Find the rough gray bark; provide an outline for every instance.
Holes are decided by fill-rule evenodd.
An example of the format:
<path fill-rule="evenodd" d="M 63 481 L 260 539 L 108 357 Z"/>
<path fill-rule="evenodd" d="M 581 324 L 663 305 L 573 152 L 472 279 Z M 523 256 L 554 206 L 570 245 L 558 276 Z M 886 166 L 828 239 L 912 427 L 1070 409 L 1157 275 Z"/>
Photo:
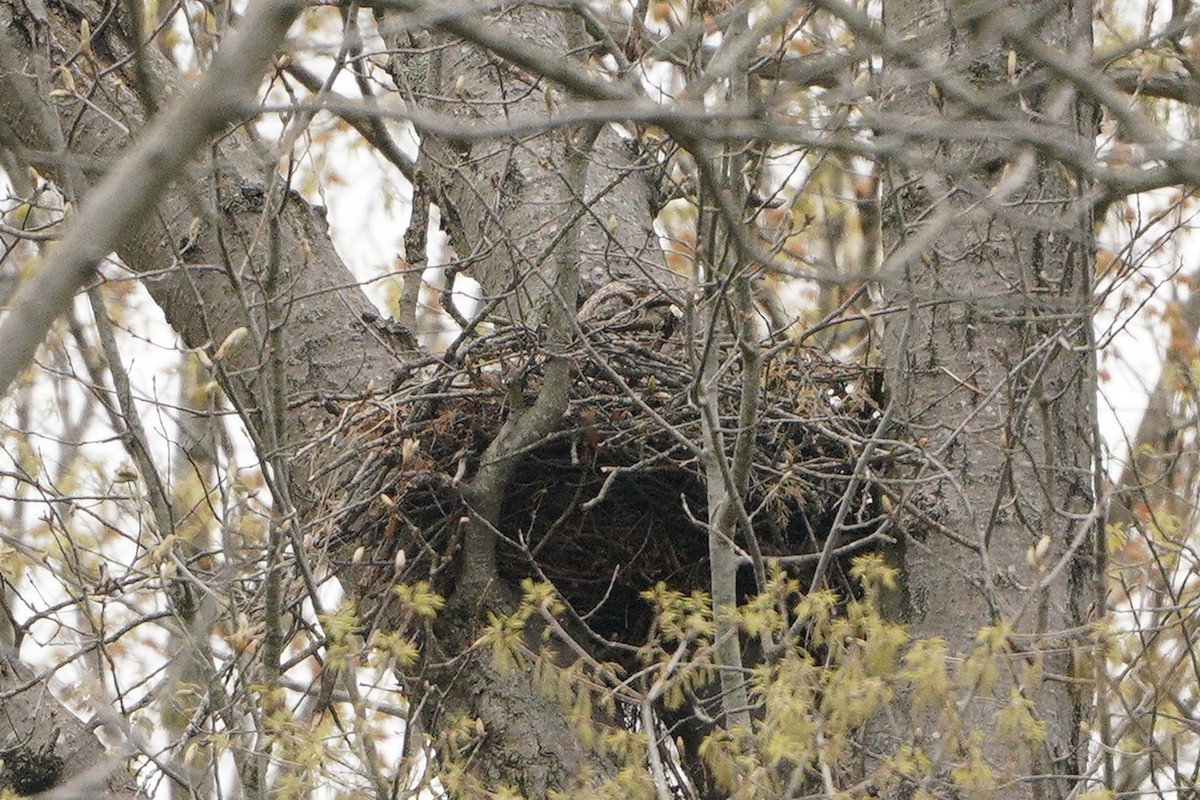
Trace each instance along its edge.
<path fill-rule="evenodd" d="M 372 380 L 385 385 L 396 362 L 389 350 L 362 322 L 360 313 L 372 309 L 333 250 L 322 214 L 283 190 L 271 160 L 258 153 L 245 133 L 232 128 L 202 164 L 191 163 L 162 196 L 154 214 L 143 214 L 136 225 L 122 232 L 117 251 L 125 267 L 148 276 L 145 285 L 188 345 L 213 351 L 240 327 L 250 328 L 249 344 L 232 350 L 222 372 L 235 403 L 259 423 L 276 407 L 300 409 L 297 428 L 309 428 L 321 415 L 304 412 L 324 396 L 355 393 Z M 50 4 L 46 23 L 39 23 L 20 5 L 3 4 L 12 56 L 23 61 L 20 71 L 6 71 L 6 78 L 21 90 L 3 91 L 6 132 L 3 145 L 65 186 L 84 178 L 81 194 L 87 195 L 86 172 L 114 163 L 146 124 L 147 110 L 164 105 L 177 80 L 173 67 L 152 48 L 137 51 L 161 86 L 137 82 L 123 16 L 107 14 L 98 4 Z M 82 17 L 93 18 L 93 57 L 125 63 L 124 83 L 106 83 L 95 102 L 107 114 L 91 113 L 78 100 L 48 98 L 52 63 L 70 51 Z M 281 353 L 266 340 L 282 329 L 285 320 L 288 347 Z M 282 373 L 286 385 L 271 387 L 265 383 Z M 242 107 L 226 111 L 240 117 L 248 110 Z M 79 70 L 77 84 L 86 86 L 87 76 Z M 278 445 L 287 437 L 280 429 Z"/>
<path fill-rule="evenodd" d="M 334 253 L 322 216 L 278 185 L 272 160 L 258 157 L 248 136 L 225 123 L 241 117 L 259 79 L 250 74 L 266 67 L 270 48 L 235 68 L 240 77 L 252 79 L 241 93 L 223 94 L 212 107 L 216 117 L 180 118 L 185 106 L 165 115 L 163 125 L 179 127 L 172 136 L 187 138 L 189 121 L 201 137 L 224 133 L 205 166 L 193 163 L 181 172 L 179 156 L 144 161 L 135 198 L 123 198 L 120 183 L 92 198 L 90 185 L 100 169 L 112 165 L 146 127 L 150 110 L 171 105 L 167 87 L 176 85 L 171 66 L 153 49 L 129 50 L 138 23 L 91 3 L 0 3 L 0 32 L 3 36 L 0 144 L 20 162 L 37 167 L 83 204 L 82 217 L 93 224 L 72 234 L 80 248 L 58 248 L 74 264 L 62 286 L 67 298 L 114 245 L 125 266 L 147 276 L 144 283 L 188 346 L 215 352 L 241 327 L 247 331 L 239 347 L 228 347 L 216 368 L 232 400 L 251 422 L 263 453 L 279 459 L 310 438 L 327 416 L 318 405 L 324 398 L 363 393 L 371 385 L 386 387 L 397 364 L 394 354 L 359 318 L 370 306 Z M 51 781 L 33 787 L 70 795 L 139 796 L 122 760 L 140 745 L 131 739 L 125 752 L 107 755 L 89 728 L 49 701 L 45 680 L 33 680 L 22 666 L 5 670 L 5 688 L 14 692 L 5 712 L 4 746 L 30 748 L 61 768 Z M 79 48 L 80 19 L 87 18 L 92 36 L 71 66 L 77 96 L 51 97 L 56 65 Z M 286 479 L 278 500 L 305 504 L 312 489 L 288 462 L 277 460 Z M 129 223 L 113 224 L 105 213 L 139 208 Z M 95 86 L 92 75 L 119 62 L 124 66 Z M 153 79 L 139 81 L 139 64 Z M 290 14 L 298 13 L 301 4 L 289 3 Z"/>
<path fill-rule="evenodd" d="M 292 1 L 259 4 L 246 22 L 248 30 L 235 37 L 197 87 L 189 91 L 147 130 L 89 195 L 79 215 L 37 274 L 24 282 L 9 305 L 0 332 L 7 344 L 0 356 L 0 386 L 6 389 L 26 365 L 54 320 L 67 309 L 75 293 L 94 275 L 99 263 L 155 208 L 158 197 L 195 151 L 241 115 L 257 91 L 260 78 L 304 3 Z M 49 107 L 34 81 L 21 80 L 11 32 L 3 32 L 6 81 L 2 92 L 15 107 L 7 118 L 30 125 L 43 138 L 41 150 L 66 155 L 67 144 Z M 67 163 L 66 187 L 83 183 L 83 173 Z M 7 141 L 8 147 L 30 146 L 30 142 Z M 48 27 L 47 19 L 33 22 L 35 27 Z"/>
<path fill-rule="evenodd" d="M 998 778 L 1026 776 L 1024 783 L 1005 789 L 1005 796 L 1060 797 L 1068 794 L 1086 753 L 1079 726 L 1092 689 L 1073 685 L 1072 650 L 1083 630 L 1098 516 L 1094 508 L 1094 371 L 1091 327 L 1092 221 L 1084 197 L 1086 182 L 1039 154 L 1003 141 L 958 141 L 985 109 L 997 119 L 1033 119 L 1086 155 L 1096 132 L 1092 108 L 1068 85 L 1055 82 L 1036 91 L 1022 90 L 1020 79 L 1045 66 L 1034 59 L 1032 42 L 1048 42 L 1085 64 L 1090 51 L 1091 5 L 1064 1 L 1033 24 L 1033 5 L 1013 9 L 915 0 L 888 0 L 885 11 L 886 32 L 897 45 L 887 68 L 893 83 L 881 112 L 891 121 L 938 116 L 945 134 L 939 139 L 914 137 L 900 125 L 879 124 L 881 141 L 903 147 L 885 172 L 882 219 L 887 254 L 882 279 L 887 300 L 899 310 L 886 324 L 887 381 L 901 437 L 918 451 L 896 475 L 912 482 L 901 488 L 896 527 L 905 535 L 898 558 L 906 584 L 898 611 L 917 637 L 943 637 L 952 655 L 970 654 L 980 629 L 1004 622 L 1012 626 L 1003 656 L 1007 674 L 992 691 L 980 691 L 962 711 L 966 729 L 941 743 L 931 738 L 932 720 L 914 719 L 884 728 L 873 744 L 883 753 L 911 737 L 929 753 L 942 753 L 949 770 L 975 741 Z M 1045 744 L 1019 748 L 994 736 L 995 715 L 1017 683 L 1047 731 Z M 1018 676 L 1035 663 L 1042 677 L 1024 681 Z"/>
<path fill-rule="evenodd" d="M 483 308 L 528 326 L 531 340 L 554 355 L 565 354 L 575 336 L 576 302 L 610 281 L 625 279 L 671 285 L 653 229 L 647 165 L 637 165 L 634 148 L 607 126 L 589 126 L 497 141 L 456 140 L 423 132 L 417 179 L 431 189 L 458 257 L 483 289 Z M 510 784 L 529 797 L 543 797 L 552 791 L 577 791 L 614 775 L 609 759 L 582 743 L 558 710 L 532 685 L 530 673 L 495 674 L 487 657 L 471 654 L 465 664 L 454 663 L 457 676 L 446 675 L 436 723 L 464 715 L 483 720 L 488 735 L 472 754 L 472 773 L 485 789 Z M 483 457 L 479 471 L 462 490 L 472 514 L 464 529 L 463 570 L 451 601 L 453 613 L 439 621 L 440 643 L 448 655 L 469 646 L 487 610 L 512 611 L 517 587 L 504 585 L 497 575 L 495 530 L 508 482 L 525 448 L 559 427 L 574 371 L 565 357 L 548 363 L 537 401 L 528 408 L 516 408 Z M 412 105 L 471 121 L 501 121 L 511 116 L 552 115 L 568 97 L 561 88 L 434 24 L 434 40 L 414 41 L 397 26 L 395 16 L 383 15 L 379 29 L 396 53 L 390 66 L 395 82 Z M 466 14 L 467 25 L 483 23 L 490 34 L 558 54 L 568 63 L 584 41 L 581 21 L 574 13 L 516 3 L 485 21 Z"/>
<path fill-rule="evenodd" d="M 650 173 L 656 165 L 639 160 L 634 145 L 622 139 L 610 125 L 558 131 L 498 141 L 467 141 L 423 133 L 421 167 L 425 180 L 433 187 L 458 257 L 471 265 L 467 272 L 482 284 L 485 301 L 502 302 L 507 317 L 534 325 L 556 306 L 574 316 L 576 287 L 554 282 L 564 233 L 577 227 L 578 247 L 570 256 L 584 297 L 611 280 L 634 279 L 673 287 L 677 280 L 665 270 L 657 238 L 650 226 L 653 216 Z M 390 15 L 380 25 L 386 41 L 396 51 L 391 68 L 398 86 L 417 107 L 469 122 L 549 118 L 574 98 L 571 92 L 457 36 L 456 19 L 445 19 L 438 47 L 417 50 Z M 524 47 L 539 47 L 569 63 L 585 58 L 583 23 L 575 13 L 515 3 L 486 21 L 470 16 L 467 20 Z M 576 184 L 569 176 L 582 166 L 583 182 Z"/>
<path fill-rule="evenodd" d="M 284 510 L 311 508 L 339 474 L 324 474 L 322 484 L 308 481 L 306 465 L 331 463 L 341 456 L 326 442 L 308 449 L 303 460 L 290 459 L 300 446 L 313 443 L 329 419 L 323 402 L 386 390 L 406 359 L 360 318 L 371 307 L 333 251 L 322 216 L 280 185 L 273 163 L 242 130 L 227 130 L 203 164 L 191 164 L 185 177 L 164 188 L 154 221 L 125 231 L 116 246 L 124 265 L 146 276 L 145 284 L 187 345 L 223 355 L 215 366 L 232 401 L 246 418 L 259 451 L 274 469 L 276 500 Z M 591 171 L 587 162 L 597 150 L 624 164 L 630 153 L 619 139 L 607 132 L 593 151 L 590 132 L 512 145 L 498 160 L 481 159 L 480 186 L 498 189 L 493 207 L 463 213 L 481 234 L 466 246 L 483 248 L 479 275 L 490 292 L 515 298 L 514 311 L 549 324 L 551 345 L 573 334 L 577 253 L 591 250 L 595 265 L 625 262 L 631 275 L 659 256 L 652 232 L 630 221 L 650 219 L 644 198 L 635 211 L 613 202 L 631 191 L 642 199 L 646 190 L 636 173 L 618 175 L 603 161 Z M 111 164 L 147 124 L 147 110 L 170 106 L 163 87 L 173 84 L 172 67 L 152 50 L 129 51 L 136 23 L 89 3 L 51 4 L 43 21 L 21 4 L 0 6 L 14 46 L 6 54 L 21 65 L 4 76 L 23 90 L 5 94 L 5 147 L 66 186 L 77 185 L 86 202 L 88 187 L 71 166 Z M 523 672 L 497 676 L 486 655 L 472 654 L 429 673 L 444 696 L 441 715 L 469 714 L 486 726 L 485 746 L 472 755 L 470 783 L 478 787 L 514 786 L 531 798 L 568 790 L 612 774 L 608 761 L 578 741 L 559 712 Z M 462 489 L 477 517 L 467 532 L 462 588 L 429 650 L 452 657 L 469 651 L 486 611 L 512 609 L 513 587 L 495 586 L 494 543 L 486 526 L 494 522 L 512 456 L 559 424 L 570 376 L 564 360 L 546 368 L 546 390 L 531 408 L 515 411 L 473 481 Z M 52 107 L 47 91 L 56 63 L 74 48 L 81 17 L 92 22 L 91 56 L 106 67 L 121 63 L 123 83 L 105 81 L 90 99 L 103 113 L 66 97 Z M 636 235 L 622 258 L 608 258 L 612 248 L 626 246 L 602 230 L 625 220 Z M 499 162 L 505 176 L 527 188 L 517 195 L 487 181 Z M 136 79 L 140 57 L 144 72 L 162 81 L 160 86 Z M 450 226 L 463 248 L 462 215 Z M 89 73 L 77 70 L 76 83 L 91 90 Z M 598 189 L 584 189 L 589 172 L 603 182 Z M 470 182 L 456 178 L 458 191 L 472 191 Z"/>
<path fill-rule="evenodd" d="M 1092 377 L 1089 330 L 1090 227 L 1079 187 L 1032 154 L 955 143 L 952 133 L 980 110 L 975 94 L 1009 85 L 1004 51 L 983 40 L 969 18 L 937 51 L 954 70 L 970 68 L 966 92 L 943 87 L 944 108 L 932 105 L 926 73 L 888 100 L 893 120 L 945 114 L 947 142 L 929 142 L 880 124 L 881 135 L 901 140 L 910 157 L 894 163 L 884 212 L 893 258 L 882 279 L 891 301 L 907 309 L 888 330 L 889 373 L 902 437 L 923 453 L 903 489 L 896 526 L 906 534 L 907 616 L 918 635 L 943 635 L 957 655 L 969 651 L 977 629 L 1002 618 L 1015 620 L 1013 667 L 1040 660 L 1049 680 L 1029 689 L 1050 727 L 1049 746 L 1031 755 L 1025 775 L 1077 774 L 1079 697 L 1062 688 L 1071 636 L 1076 633 L 1092 507 Z M 436 724 L 462 715 L 479 721 L 461 795 L 512 786 L 530 798 L 583 790 L 612 774 L 615 766 L 583 742 L 523 670 L 499 675 L 476 643 L 481 619 L 515 607 L 516 588 L 498 582 L 494 528 L 516 456 L 558 425 L 566 408 L 577 296 L 615 277 L 671 284 L 653 232 L 654 189 L 634 151 L 608 126 L 493 141 L 430 135 L 415 174 L 436 197 L 458 255 L 507 315 L 529 323 L 529 346 L 549 353 L 536 402 L 515 395 L 506 423 L 460 491 L 470 513 L 463 523 L 462 579 L 428 642 L 428 690 L 439 697 Z M 235 129 L 162 198 L 157 220 L 129 233 L 118 252 L 139 274 L 189 346 L 224 352 L 217 369 L 278 479 L 272 488 L 286 513 L 310 509 L 330 484 L 310 481 L 305 464 L 333 463 L 340 456 L 323 440 L 292 461 L 298 447 L 315 442 L 327 422 L 321 401 L 385 390 L 404 358 L 360 318 L 369 306 L 332 250 L 320 214 L 280 187 L 272 160 Z M 411 102 L 468 119 L 547 114 L 571 92 L 616 102 L 630 96 L 626 86 L 572 74 L 578 22 L 560 9 L 521 5 L 486 20 L 410 3 L 397 3 L 436 31 L 433 42 L 408 36 L 402 14 L 383 25 L 389 46 L 397 49 L 395 80 Z M 129 52 L 124 18 L 92 3 L 51 3 L 44 23 L 23 5 L 0 0 L 23 74 L 8 73 L 14 83 L 49 85 L 52 64 L 76 48 L 80 14 L 92 20 L 92 58 L 123 65 L 124 85 L 106 84 L 91 98 L 110 118 L 68 98 L 52 107 L 38 88 L 0 95 L 4 115 L 3 144 L 67 185 L 72 178 L 52 133 L 67 131 L 75 163 L 107 165 L 130 140 L 116 121 L 135 133 L 146 125 L 144 109 L 166 107 L 167 95 L 138 74 L 170 76 L 170 67 L 150 51 Z M 1046 116 L 1052 135 L 1090 148 L 1090 117 L 1070 92 L 1055 87 L 1023 98 Z M 889 25 L 902 34 L 962 12 L 901 0 L 889 7 Z M 562 90 L 488 48 L 498 39 L 542 48 L 522 63 L 553 55 L 545 74 L 560 74 Z M 1054 18 L 1046 35 L 1055 41 L 1087 41 L 1088 9 L 1075 7 Z M 733 495 L 744 491 L 745 466 L 736 463 L 712 513 L 724 530 L 733 531 Z M 740 213 L 706 161 L 705 192 Z M 977 732 L 994 698 L 976 697 L 966 717 Z M 914 724 L 886 731 L 875 743 L 890 750 Z M 1046 536 L 1051 546 L 1033 566 L 1025 566 L 1026 551 Z M 741 317 L 750 317 L 749 281 L 735 285 Z M 750 431 L 756 407 L 747 395 L 740 430 Z M 1026 122 L 1020 103 L 1007 96 L 1003 113 Z M 1033 45 L 1012 35 L 1026 69 Z M 243 346 L 223 348 L 244 327 Z M 720 420 L 709 420 L 710 436 L 718 439 Z"/>
<path fill-rule="evenodd" d="M 93 725 L 80 720 L 62 704 L 52 691 L 52 681 L 17 662 L 10 648 L 6 648 L 0 682 L 4 699 L 0 703 L 0 754 L 6 763 L 0 777 L 6 787 L 20 794 L 51 798 L 72 798 L 96 796 L 121 800 L 145 797 L 127 768 L 126 759 L 135 752 L 135 745 L 121 751 L 107 748 L 97 739 Z M 97 715 L 94 723 L 123 739 L 129 734 L 118 714 L 107 711 Z M 70 690 L 57 686 L 58 691 Z"/>

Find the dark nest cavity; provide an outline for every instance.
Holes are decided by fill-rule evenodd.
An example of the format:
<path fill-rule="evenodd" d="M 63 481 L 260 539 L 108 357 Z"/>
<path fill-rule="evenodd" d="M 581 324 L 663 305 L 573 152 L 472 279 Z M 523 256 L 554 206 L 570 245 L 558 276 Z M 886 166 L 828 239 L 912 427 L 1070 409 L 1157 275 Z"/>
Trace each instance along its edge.
<path fill-rule="evenodd" d="M 525 578 L 550 581 L 575 613 L 603 638 L 638 645 L 647 633 L 651 612 L 641 593 L 660 582 L 685 593 L 709 588 L 705 477 L 695 447 L 702 439 L 692 371 L 681 353 L 633 337 L 595 334 L 574 354 L 570 405 L 558 431 L 521 457 L 506 491 L 498 525 L 500 578 L 515 582 Z M 334 435 L 356 470 L 329 505 L 334 523 L 330 551 L 341 574 L 356 576 L 358 597 L 383 601 L 365 605 L 385 614 L 392 585 L 426 580 L 441 594 L 452 593 L 462 524 L 469 512 L 459 491 L 474 475 L 481 456 L 513 407 L 534 402 L 546 357 L 526 330 L 513 328 L 476 338 L 460 349 L 455 362 L 440 362 L 419 380 L 411 378 L 386 397 L 374 397 L 341 409 Z M 810 350 L 791 347 L 777 351 L 764 365 L 747 511 L 754 527 L 757 548 L 765 560 L 782 557 L 795 570 L 811 569 L 830 529 L 864 444 L 879 422 L 880 380 L 876 370 L 837 363 Z M 838 543 L 845 551 L 877 529 L 880 515 L 869 484 L 859 480 Z M 736 357 L 732 355 L 720 383 L 720 404 L 727 446 L 732 447 L 742 378 Z M 747 591 L 754 589 L 749 566 L 742 577 Z M 738 543 L 748 554 L 754 550 L 739 534 Z"/>

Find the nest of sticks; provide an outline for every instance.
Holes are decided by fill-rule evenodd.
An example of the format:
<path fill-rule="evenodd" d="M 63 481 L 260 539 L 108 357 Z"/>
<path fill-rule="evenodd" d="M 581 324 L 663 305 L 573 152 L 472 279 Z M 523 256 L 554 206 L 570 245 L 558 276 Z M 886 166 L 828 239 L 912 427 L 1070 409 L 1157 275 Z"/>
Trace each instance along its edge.
<path fill-rule="evenodd" d="M 599 332 L 572 354 L 573 382 L 569 406 L 559 430 L 522 456 L 508 485 L 499 521 L 501 577 L 514 582 L 527 577 L 551 582 L 575 614 L 605 639 L 639 645 L 647 633 L 651 612 L 641 593 L 661 581 L 683 593 L 709 588 L 705 474 L 696 449 L 703 440 L 693 370 L 682 353 L 648 336 Z M 530 403 L 540 390 L 545 353 L 528 330 L 512 327 L 475 338 L 460 347 L 453 361 L 441 360 L 416 379 L 410 376 L 389 395 L 364 400 L 342 409 L 335 434 L 358 471 L 340 483 L 341 492 L 329 505 L 334 523 L 329 550 L 342 574 L 355 576 L 360 607 L 385 615 L 394 584 L 424 580 L 442 594 L 452 591 L 462 524 L 468 513 L 460 488 L 471 479 L 484 452 L 515 405 Z M 878 426 L 881 380 L 876 370 L 838 363 L 807 349 L 788 347 L 774 351 L 763 365 L 755 452 L 746 509 L 756 533 L 754 547 L 765 559 L 779 558 L 799 571 L 814 564 L 848 486 L 862 444 Z M 868 537 L 880 516 L 872 492 L 859 482 L 838 538 L 843 550 Z M 742 379 L 736 354 L 721 370 L 719 402 L 727 443 L 732 443 Z"/>

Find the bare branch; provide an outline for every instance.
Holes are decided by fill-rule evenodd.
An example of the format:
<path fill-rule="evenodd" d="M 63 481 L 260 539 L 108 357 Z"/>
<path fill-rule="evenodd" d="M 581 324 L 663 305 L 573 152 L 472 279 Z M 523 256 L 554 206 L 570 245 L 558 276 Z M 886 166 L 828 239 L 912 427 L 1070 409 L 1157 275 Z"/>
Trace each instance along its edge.
<path fill-rule="evenodd" d="M 198 85 L 162 116 L 96 189 L 43 267 L 20 287 L 0 325 L 0 337 L 7 343 L 0 355 L 0 389 L 6 390 L 28 363 L 55 318 L 67 308 L 77 290 L 92 278 L 101 261 L 117 248 L 130 228 L 142 223 L 172 180 L 176 179 L 197 149 L 239 118 L 290 27 L 305 5 L 301 0 L 266 0 L 253 6 L 239 32 Z"/>

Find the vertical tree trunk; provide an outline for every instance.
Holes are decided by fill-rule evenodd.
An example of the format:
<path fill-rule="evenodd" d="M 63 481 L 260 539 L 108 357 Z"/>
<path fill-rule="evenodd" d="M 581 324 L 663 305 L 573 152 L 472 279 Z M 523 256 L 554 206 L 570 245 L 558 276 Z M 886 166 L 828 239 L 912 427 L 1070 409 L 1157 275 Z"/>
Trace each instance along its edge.
<path fill-rule="evenodd" d="M 1060 60 L 1083 64 L 1090 51 L 1091 4 L 1063 2 L 1046 14 L 1045 6 L 1008 8 L 927 0 L 888 0 L 884 16 L 890 42 L 889 91 L 876 127 L 881 143 L 901 154 L 885 166 L 882 214 L 886 257 L 881 282 L 894 313 L 887 321 L 884 345 L 888 383 L 900 432 L 915 454 L 899 472 L 897 526 L 902 535 L 898 556 L 904 581 L 899 613 L 915 637 L 941 637 L 953 659 L 990 652 L 1000 678 L 966 680 L 969 701 L 959 707 L 962 725 L 943 725 L 934 738 L 934 719 L 914 716 L 888 729 L 875 744 L 886 754 L 911 736 L 934 762 L 938 778 L 961 785 L 965 770 L 986 763 L 986 780 L 1026 779 L 1003 789 L 1005 797 L 1058 797 L 1067 795 L 1084 757 L 1080 720 L 1092 698 L 1089 687 L 1073 685 L 1071 655 L 1084 623 L 1097 516 L 1094 512 L 1094 371 L 1091 327 L 1092 223 L 1083 180 L 1020 142 L 1014 132 L 1037 129 L 1090 154 L 1095 133 L 1092 110 L 1044 59 L 1051 48 Z M 1020 707 L 1031 711 L 1045 732 L 1007 736 L 1000 715 Z M 988 626 L 1001 626 L 990 650 L 975 637 Z"/>
<path fill-rule="evenodd" d="M 528 447 L 558 427 L 567 403 L 566 390 L 575 375 L 566 358 L 555 360 L 575 339 L 576 300 L 612 280 L 668 281 L 658 240 L 650 225 L 649 184 L 634 167 L 635 149 L 606 125 L 587 125 L 535 134 L 474 141 L 423 131 L 418 179 L 429 185 L 454 249 L 481 287 L 483 308 L 526 326 L 531 343 L 551 354 L 537 401 L 508 411 L 505 426 L 481 456 L 481 466 L 461 490 L 470 514 L 463 528 L 462 564 L 445 613 L 436 625 L 436 653 L 449 665 L 435 674 L 443 696 L 432 725 L 446 730 L 456 718 L 477 719 L 486 734 L 472 751 L 463 775 L 449 788 L 458 796 L 475 796 L 508 785 L 531 799 L 582 791 L 614 776 L 617 768 L 602 748 L 589 746 L 536 682 L 533 667 L 498 672 L 488 653 L 472 646 L 489 614 L 512 613 L 518 591 L 498 574 L 496 531 L 509 480 Z M 479 24 L 512 40 L 581 62 L 586 51 L 581 16 L 564 9 L 515 4 L 489 16 L 451 18 L 426 41 L 417 41 L 382 14 L 379 31 L 396 54 L 389 66 L 397 86 L 412 104 L 463 119 L 463 130 L 474 124 L 504 125 L 510 119 L 552 118 L 568 98 L 562 88 L 454 35 L 455 24 Z M 439 747 L 447 767 L 457 773 L 450 747 Z M 574 654 L 564 657 L 562 667 L 576 660 Z"/>

